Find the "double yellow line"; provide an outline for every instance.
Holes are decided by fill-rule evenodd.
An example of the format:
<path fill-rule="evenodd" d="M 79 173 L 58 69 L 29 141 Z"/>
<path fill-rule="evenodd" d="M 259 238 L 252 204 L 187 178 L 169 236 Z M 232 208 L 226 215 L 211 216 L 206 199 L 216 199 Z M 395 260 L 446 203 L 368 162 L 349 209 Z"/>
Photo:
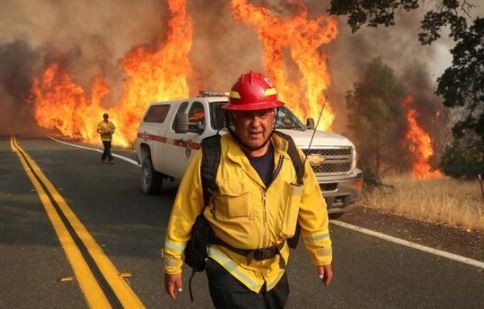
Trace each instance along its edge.
<path fill-rule="evenodd" d="M 105 254 L 101 248 L 70 208 L 65 200 L 50 181 L 46 177 L 34 160 L 19 146 L 14 136 L 12 136 L 10 141 L 11 149 L 18 157 L 25 171 L 32 183 L 42 203 L 53 226 L 57 236 L 64 250 L 82 291 L 85 296 L 89 306 L 92 308 L 113 308 L 110 303 L 73 238 L 53 203 L 54 201 L 58 206 L 60 211 L 74 231 L 76 235 L 82 242 L 95 264 L 121 304 L 125 308 L 144 308 L 143 304 L 124 279 L 114 265 Z"/>

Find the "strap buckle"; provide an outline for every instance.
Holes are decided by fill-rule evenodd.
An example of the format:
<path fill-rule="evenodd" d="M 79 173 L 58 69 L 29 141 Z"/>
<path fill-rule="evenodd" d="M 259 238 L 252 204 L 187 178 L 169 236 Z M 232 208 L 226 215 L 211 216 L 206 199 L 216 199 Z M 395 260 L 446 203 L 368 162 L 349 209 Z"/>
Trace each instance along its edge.
<path fill-rule="evenodd" d="M 270 259 L 279 254 L 279 250 L 277 246 L 273 246 L 271 247 L 263 248 L 254 250 L 254 259 L 257 260 L 263 260 Z"/>

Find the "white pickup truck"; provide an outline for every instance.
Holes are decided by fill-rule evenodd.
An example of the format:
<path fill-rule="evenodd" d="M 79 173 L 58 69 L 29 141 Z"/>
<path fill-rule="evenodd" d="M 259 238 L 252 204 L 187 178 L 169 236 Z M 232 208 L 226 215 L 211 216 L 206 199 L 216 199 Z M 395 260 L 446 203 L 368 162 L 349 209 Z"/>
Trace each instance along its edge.
<path fill-rule="evenodd" d="M 220 128 L 223 135 L 226 131 L 224 129 L 224 117 L 221 107 L 229 101 L 224 95 L 202 93 L 200 97 L 164 102 L 157 102 L 150 105 L 143 117 L 139 128 L 135 145 L 138 161 L 141 165 L 141 187 L 144 192 L 150 194 L 158 193 L 161 187 L 162 181 L 169 179 L 181 179 L 192 155 L 199 148 L 202 139 L 215 134 Z M 278 110 L 276 129 L 291 136 L 299 148 L 306 154 L 317 178 L 328 206 L 328 211 L 332 217 L 339 217 L 349 205 L 359 198 L 362 184 L 362 172 L 356 166 L 356 154 L 354 144 L 343 136 L 317 130 L 315 134 L 311 145 L 309 145 L 314 131 L 314 122 L 310 117 L 305 126 L 287 107 L 283 107 Z"/>

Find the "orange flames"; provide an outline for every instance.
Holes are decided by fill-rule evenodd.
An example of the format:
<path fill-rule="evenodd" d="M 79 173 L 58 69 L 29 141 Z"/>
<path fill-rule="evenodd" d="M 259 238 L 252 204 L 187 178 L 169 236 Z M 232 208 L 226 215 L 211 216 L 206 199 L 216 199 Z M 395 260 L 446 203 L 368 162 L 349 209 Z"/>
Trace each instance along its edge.
<path fill-rule="evenodd" d="M 121 62 L 129 80 L 124 86 L 122 99 L 119 108 L 120 121 L 124 124 L 123 133 L 131 142 L 135 139 L 140 118 L 150 102 L 188 97 L 189 93 L 187 78 L 191 71 L 191 67 L 188 56 L 192 46 L 193 27 L 191 19 L 186 14 L 186 1 L 172 1 L 168 3 L 172 16 L 168 24 L 168 32 L 165 44 L 161 44 L 155 48 L 145 47 L 138 47 L 132 50 Z"/>
<path fill-rule="evenodd" d="M 433 154 L 432 142 L 430 136 L 421 128 L 417 122 L 418 113 L 416 111 L 413 107 L 414 103 L 414 98 L 407 94 L 402 101 L 402 105 L 407 111 L 407 117 L 408 130 L 405 136 L 409 149 L 414 156 L 414 160 L 412 166 L 412 176 L 420 179 L 435 178 L 442 177 L 442 173 L 438 170 L 432 171 L 431 167 L 429 163 L 429 159 Z"/>
<path fill-rule="evenodd" d="M 284 18 L 274 14 L 267 8 L 249 4 L 247 0 L 232 0 L 232 8 L 235 19 L 240 20 L 254 27 L 263 45 L 263 57 L 265 70 L 274 83 L 282 100 L 302 119 L 309 117 L 317 118 L 319 114 L 325 97 L 324 93 L 331 84 L 330 76 L 327 65 L 327 56 L 319 49 L 322 45 L 330 42 L 338 35 L 337 22 L 335 18 L 322 16 L 313 20 L 309 20 L 307 6 L 300 0 L 295 0 L 291 2 L 299 12 L 293 16 Z M 325 110 L 319 127 L 326 130 L 331 130 L 335 115 L 329 103 L 326 103 Z M 300 77 L 298 81 L 294 83 L 295 76 L 289 72 L 284 60 L 284 48 L 289 48 L 291 58 L 298 67 Z"/>
<path fill-rule="evenodd" d="M 171 15 L 165 40 L 160 43 L 135 47 L 119 62 L 119 67 L 126 77 L 120 93 L 116 92 L 103 75 L 96 76 L 89 91 L 75 82 L 73 76 L 58 63 L 49 63 L 41 76 L 33 81 L 32 91 L 35 117 L 39 125 L 46 128 L 58 130 L 64 136 L 77 138 L 90 142 L 99 142 L 99 137 L 95 130 L 103 112 L 108 112 L 116 127 L 116 131 L 113 141 L 115 145 L 128 146 L 135 138 L 140 118 L 149 103 L 156 101 L 188 97 L 190 92 L 187 80 L 191 73 L 191 65 L 188 57 L 192 46 L 193 28 L 192 21 L 186 10 L 186 0 L 167 0 Z M 331 84 L 326 55 L 320 50 L 321 46 L 333 40 L 338 35 L 336 20 L 332 18 L 322 17 L 312 20 L 308 19 L 307 6 L 300 0 L 293 0 L 292 4 L 297 8 L 297 13 L 289 17 L 277 16 L 268 9 L 248 4 L 246 0 L 232 0 L 232 8 L 235 19 L 251 25 L 256 29 L 263 44 L 263 58 L 265 70 L 274 82 L 282 100 L 302 119 L 309 117 L 317 118 L 324 100 L 325 92 Z M 334 119 L 334 112 L 327 102 L 320 128 L 330 130 Z M 287 65 L 284 54 L 287 51 L 299 72 L 292 72 Z M 116 97 L 120 98 L 114 102 L 110 102 Z"/>
<path fill-rule="evenodd" d="M 123 87 L 121 99 L 114 107 L 105 107 L 102 103 L 105 96 L 111 91 L 103 76 L 98 76 L 94 82 L 89 97 L 83 88 L 75 83 L 71 75 L 56 63 L 49 64 L 40 79 L 34 79 L 33 83 L 32 92 L 35 101 L 34 114 L 39 125 L 46 128 L 57 129 L 65 136 L 79 138 L 91 142 L 99 140 L 96 129 L 103 112 L 108 112 L 111 120 L 115 123 L 117 128 L 113 143 L 122 146 L 128 146 L 135 138 L 140 118 L 149 103 L 159 100 L 187 97 L 189 93 L 187 78 L 191 71 L 188 55 L 191 48 L 193 28 L 191 19 L 186 14 L 186 0 L 169 0 L 168 5 L 172 15 L 168 25 L 168 31 L 165 43 L 155 47 L 143 46 L 135 48 L 119 63 L 127 76 L 127 80 Z"/>
<path fill-rule="evenodd" d="M 39 125 L 46 128 L 57 128 L 63 135 L 77 137 L 87 140 L 91 140 L 97 136 L 96 129 L 99 116 L 102 112 L 99 104 L 104 96 L 108 94 L 109 90 L 102 76 L 98 76 L 95 80 L 90 96 L 87 96 L 83 88 L 73 82 L 72 76 L 66 71 L 60 68 L 59 64 L 52 64 L 47 67 L 42 76 L 41 80 L 34 79 L 33 83 L 32 92 L 35 97 L 36 103 L 34 110 L 34 115 Z"/>

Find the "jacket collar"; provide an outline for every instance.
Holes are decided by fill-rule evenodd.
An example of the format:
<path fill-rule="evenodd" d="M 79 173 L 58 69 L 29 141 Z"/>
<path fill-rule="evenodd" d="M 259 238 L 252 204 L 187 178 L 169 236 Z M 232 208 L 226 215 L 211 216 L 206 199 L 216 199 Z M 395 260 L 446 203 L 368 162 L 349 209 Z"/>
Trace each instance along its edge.
<path fill-rule="evenodd" d="M 262 186 L 265 187 L 256 170 L 252 166 L 246 155 L 243 151 L 239 143 L 230 134 L 226 134 L 227 138 L 227 158 L 234 163 L 240 165 L 243 170 L 254 180 Z M 288 142 L 275 134 L 272 134 L 270 142 L 274 145 L 275 166 L 282 156 L 285 160 L 290 158 L 287 152 L 288 146 Z"/>

